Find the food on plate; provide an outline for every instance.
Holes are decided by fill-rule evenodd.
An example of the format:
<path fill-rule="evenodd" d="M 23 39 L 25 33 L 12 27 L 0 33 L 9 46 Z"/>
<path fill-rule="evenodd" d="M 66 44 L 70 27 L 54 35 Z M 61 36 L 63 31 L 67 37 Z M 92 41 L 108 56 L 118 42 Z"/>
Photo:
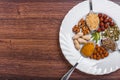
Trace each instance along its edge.
<path fill-rule="evenodd" d="M 85 20 L 83 18 L 78 22 L 78 26 L 82 29 L 83 34 L 85 35 L 90 33 L 90 31 L 87 25 L 86 24 Z"/>
<path fill-rule="evenodd" d="M 86 22 L 90 29 L 91 31 L 92 29 L 92 31 L 97 29 L 99 24 L 99 19 L 98 15 L 94 13 L 91 13 L 87 15 L 86 18 Z"/>
<path fill-rule="evenodd" d="M 82 18 L 78 23 L 79 28 L 80 27 L 85 26 L 86 23 L 84 19 Z"/>
<path fill-rule="evenodd" d="M 97 13 L 90 13 L 84 18 L 80 19 L 80 20 L 77 25 L 75 25 L 72 29 L 72 30 L 75 34 L 72 38 L 76 49 L 82 53 L 85 57 L 88 57 L 95 60 L 99 60 L 104 58 L 108 56 L 109 55 L 108 51 L 111 50 L 111 51 L 115 51 L 116 47 L 116 41 L 118 41 L 119 40 L 120 32 L 119 28 L 112 18 L 105 14 L 101 13 L 95 14 Z M 101 43 L 97 42 L 101 40 Z M 100 46 L 97 45 L 99 44 Z"/>
<path fill-rule="evenodd" d="M 98 16 L 99 18 L 102 17 L 102 13 L 99 13 Z"/>
<path fill-rule="evenodd" d="M 115 51 L 116 47 L 116 44 L 115 43 L 112 39 L 108 38 L 106 39 L 102 39 L 101 42 L 102 45 L 105 49 Z"/>
<path fill-rule="evenodd" d="M 84 35 L 82 34 L 84 33 L 80 32 L 76 34 L 72 37 L 72 38 L 76 49 L 79 50 L 80 48 L 80 44 L 84 44 L 88 42 L 90 39 L 90 35 Z M 78 47 L 78 45 L 79 45 L 79 46 Z"/>
<path fill-rule="evenodd" d="M 84 33 L 80 32 L 76 34 L 75 34 L 72 39 L 73 39 L 74 44 L 76 49 L 79 50 L 80 46 L 77 45 L 88 43 L 86 42 L 89 41 L 91 37 L 89 36 L 91 35 L 84 35 L 82 34 Z"/>
<path fill-rule="evenodd" d="M 87 41 L 81 38 L 78 38 L 78 42 L 81 44 L 83 44 L 87 43 Z"/>
<path fill-rule="evenodd" d="M 91 39 L 91 35 L 86 35 L 82 36 L 82 38 L 89 41 Z"/>
<path fill-rule="evenodd" d="M 88 26 L 84 25 L 86 26 L 82 26 L 82 31 L 84 35 L 91 33 L 90 32 Z"/>
<path fill-rule="evenodd" d="M 78 38 L 83 36 L 83 34 L 84 33 L 80 32 L 78 33 L 72 37 L 74 38 L 72 39 L 78 39 Z"/>
<path fill-rule="evenodd" d="M 84 35 L 82 34 L 84 33 L 80 32 L 76 35 L 79 35 L 80 37 Z"/>
<path fill-rule="evenodd" d="M 77 40 L 73 40 L 75 48 L 78 50 L 80 50 L 80 45 L 78 41 Z"/>
<path fill-rule="evenodd" d="M 80 27 L 77 26 L 79 25 L 75 25 L 72 30 L 73 30 L 74 33 L 76 33 L 80 32 Z"/>
<path fill-rule="evenodd" d="M 109 54 L 106 49 L 100 46 L 96 45 L 92 55 L 90 57 L 91 59 L 95 59 L 96 60 L 102 59 L 108 56 Z"/>
<path fill-rule="evenodd" d="M 94 50 L 94 46 L 95 47 L 93 42 L 89 42 L 85 44 L 84 44 L 82 48 L 81 49 L 81 53 L 86 57 L 90 57 L 92 54 Z"/>
<path fill-rule="evenodd" d="M 91 33 L 90 32 L 90 31 L 87 25 L 86 24 L 85 20 L 82 18 L 78 23 L 78 25 L 75 25 L 72 29 L 72 31 L 76 34 L 80 32 L 80 29 L 83 29 L 81 30 L 84 35 Z"/>
<path fill-rule="evenodd" d="M 97 31 L 97 32 L 101 32 L 106 30 L 109 26 L 114 26 L 115 24 L 113 20 L 111 20 L 113 19 L 109 17 L 105 14 L 100 13 L 98 14 L 100 23 L 99 22 L 99 27 Z"/>
<path fill-rule="evenodd" d="M 96 42 L 97 44 L 98 40 L 100 40 L 100 33 L 96 32 L 92 33 L 92 40 Z"/>
<path fill-rule="evenodd" d="M 112 40 L 117 41 L 119 40 L 120 31 L 118 27 L 119 26 L 111 26 L 113 27 L 110 27 L 106 30 L 104 30 L 106 31 L 102 33 L 102 36 L 105 37 L 111 38 Z"/>

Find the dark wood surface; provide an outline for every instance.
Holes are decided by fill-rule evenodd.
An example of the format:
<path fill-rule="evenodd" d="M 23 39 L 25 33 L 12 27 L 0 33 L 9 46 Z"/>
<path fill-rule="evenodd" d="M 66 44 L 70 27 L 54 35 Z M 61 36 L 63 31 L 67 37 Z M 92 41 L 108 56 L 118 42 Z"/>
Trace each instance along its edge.
<path fill-rule="evenodd" d="M 0 0 L 0 80 L 60 80 L 60 79 L 72 66 L 67 62 L 62 53 L 59 44 L 59 31 L 61 23 L 63 19 L 66 14 L 71 8 L 83 0 Z M 95 76 L 86 74 L 81 72 L 77 70 L 75 70 L 72 75 L 70 79 L 71 80 L 120 80 L 120 70 L 110 74 L 102 76 Z M 120 4 L 120 0 L 111 0 L 113 1 L 119 4 Z"/>

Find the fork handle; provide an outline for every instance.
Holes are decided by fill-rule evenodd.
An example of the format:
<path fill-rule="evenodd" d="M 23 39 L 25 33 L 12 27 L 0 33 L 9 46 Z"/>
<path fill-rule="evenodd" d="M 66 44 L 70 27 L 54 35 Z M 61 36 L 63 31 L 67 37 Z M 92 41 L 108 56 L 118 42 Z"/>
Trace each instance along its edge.
<path fill-rule="evenodd" d="M 91 11 L 93 11 L 92 2 L 92 0 L 89 0 L 90 10 Z"/>
<path fill-rule="evenodd" d="M 68 80 L 72 73 L 75 69 L 78 64 L 77 62 L 65 75 L 60 79 L 63 80 Z"/>

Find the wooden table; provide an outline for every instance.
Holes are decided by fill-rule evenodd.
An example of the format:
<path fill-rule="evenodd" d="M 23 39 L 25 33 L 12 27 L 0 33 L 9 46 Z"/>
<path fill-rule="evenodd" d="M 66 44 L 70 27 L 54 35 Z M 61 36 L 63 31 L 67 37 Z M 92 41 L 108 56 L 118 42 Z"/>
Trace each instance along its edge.
<path fill-rule="evenodd" d="M 62 53 L 59 44 L 59 31 L 61 23 L 63 19 L 66 14 L 71 8 L 83 0 L 0 0 L 0 80 L 59 80 L 72 66 L 67 62 Z M 95 76 L 86 74 L 81 72 L 77 70 L 75 70 L 70 79 L 71 80 L 120 80 L 120 70 L 110 74 L 102 76 Z M 115 2 L 119 4 L 120 4 L 120 0 L 112 0 Z"/>

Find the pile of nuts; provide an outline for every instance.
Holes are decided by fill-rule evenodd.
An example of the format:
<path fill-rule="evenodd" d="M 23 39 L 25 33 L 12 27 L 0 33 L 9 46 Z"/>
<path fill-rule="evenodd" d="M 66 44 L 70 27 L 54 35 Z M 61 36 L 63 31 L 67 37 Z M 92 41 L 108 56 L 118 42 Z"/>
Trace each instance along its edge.
<path fill-rule="evenodd" d="M 111 51 L 115 51 L 116 49 L 116 45 L 115 41 L 118 41 L 119 39 L 120 32 L 119 28 L 116 24 L 113 19 L 105 14 L 101 13 L 97 14 L 91 14 L 87 15 L 85 19 L 83 18 L 79 20 L 81 21 L 77 21 L 79 22 L 74 26 L 73 25 L 72 31 L 76 34 L 72 37 L 74 45 L 77 50 L 81 52 L 84 57 L 89 57 L 91 59 L 98 60 L 103 59 L 109 55 L 108 51 L 111 50 Z M 101 42 L 99 46 L 98 47 L 97 43 L 100 39 L 101 41 Z M 90 42 L 92 39 L 93 43 Z M 96 44 L 94 42 L 95 40 Z M 80 46 L 83 45 L 82 47 Z M 92 33 L 92 37 L 91 35 Z"/>
<path fill-rule="evenodd" d="M 110 50 L 115 51 L 116 47 L 116 44 L 115 43 L 112 39 L 108 38 L 107 39 L 101 40 L 101 43 L 103 47 L 107 50 Z"/>
<path fill-rule="evenodd" d="M 86 24 L 85 20 L 83 19 L 81 19 L 78 23 L 78 25 L 75 25 L 72 30 L 74 30 L 72 31 L 76 33 L 80 32 L 80 29 L 83 29 L 81 30 L 84 35 L 91 33 L 90 32 L 90 31 L 87 25 Z"/>
<path fill-rule="evenodd" d="M 80 50 L 80 44 L 84 44 L 88 42 L 86 41 L 89 41 L 91 39 L 91 35 L 84 35 L 82 34 L 84 33 L 80 32 L 76 34 L 75 34 L 72 39 L 73 39 L 74 45 L 77 50 Z"/>
<path fill-rule="evenodd" d="M 72 32 L 75 32 L 76 35 L 79 31 L 80 33 L 80 27 L 77 26 L 79 25 L 75 25 L 72 30 L 74 31 Z"/>
<path fill-rule="evenodd" d="M 97 32 L 99 32 L 103 31 L 109 27 L 110 25 L 111 27 L 115 25 L 115 24 L 112 19 L 112 18 L 109 17 L 105 14 L 99 13 L 98 15 L 100 23 L 99 24 L 100 27 L 98 28 Z"/>
<path fill-rule="evenodd" d="M 90 31 L 87 25 L 86 24 L 85 20 L 83 19 L 82 19 L 78 22 L 78 26 L 83 29 L 82 30 L 82 31 L 84 35 L 91 33 L 90 32 Z"/>
<path fill-rule="evenodd" d="M 102 59 L 108 56 L 109 54 L 106 49 L 100 46 L 96 45 L 93 53 L 90 57 L 92 59 L 96 59 L 97 60 Z"/>

